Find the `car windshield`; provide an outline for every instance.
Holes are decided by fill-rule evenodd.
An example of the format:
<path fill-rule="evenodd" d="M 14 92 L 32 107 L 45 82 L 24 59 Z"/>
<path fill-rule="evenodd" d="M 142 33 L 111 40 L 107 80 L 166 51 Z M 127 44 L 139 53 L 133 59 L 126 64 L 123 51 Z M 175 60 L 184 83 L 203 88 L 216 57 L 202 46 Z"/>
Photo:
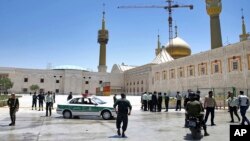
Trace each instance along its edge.
<path fill-rule="evenodd" d="M 107 103 L 98 98 L 94 97 L 91 99 L 96 102 L 98 104 L 105 104 Z"/>

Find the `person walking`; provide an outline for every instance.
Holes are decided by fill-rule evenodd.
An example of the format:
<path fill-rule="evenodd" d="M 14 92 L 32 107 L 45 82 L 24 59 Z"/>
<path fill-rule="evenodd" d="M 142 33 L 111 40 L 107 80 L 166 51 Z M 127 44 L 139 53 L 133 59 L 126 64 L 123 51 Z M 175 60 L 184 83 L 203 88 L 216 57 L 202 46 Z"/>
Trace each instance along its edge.
<path fill-rule="evenodd" d="M 204 108 L 206 109 L 205 118 L 205 123 L 207 122 L 209 114 L 211 113 L 211 126 L 215 126 L 216 124 L 214 122 L 214 115 L 215 107 L 217 110 L 217 105 L 215 100 L 213 96 L 213 92 L 211 91 L 208 92 L 209 96 L 210 97 L 205 97 L 204 104 Z"/>
<path fill-rule="evenodd" d="M 169 94 L 164 93 L 165 107 L 166 108 L 165 112 L 168 112 L 169 102 Z"/>
<path fill-rule="evenodd" d="M 121 95 L 121 99 L 120 100 L 119 98 L 113 106 L 115 109 L 117 113 L 116 125 L 117 129 L 117 133 L 120 137 L 121 133 L 120 131 L 121 125 L 121 123 L 123 123 L 122 130 L 122 137 L 125 137 L 125 132 L 127 128 L 128 122 L 128 115 L 132 114 L 131 113 L 132 107 L 130 103 L 131 102 L 127 100 L 125 94 L 122 93 Z M 118 105 L 118 109 L 117 107 Z"/>
<path fill-rule="evenodd" d="M 158 103 L 157 104 L 158 112 L 161 112 L 162 106 L 162 96 L 160 91 L 158 94 Z"/>
<path fill-rule="evenodd" d="M 176 112 L 179 108 L 179 111 L 181 111 L 181 100 L 182 98 L 179 91 L 177 91 L 176 98 L 177 102 L 176 103 Z"/>
<path fill-rule="evenodd" d="M 10 122 L 9 126 L 15 126 L 16 117 L 16 113 L 19 109 L 19 101 L 17 97 L 16 99 L 15 93 L 12 93 L 10 98 L 9 98 L 7 102 L 10 112 L 9 111 L 10 115 L 11 123 Z"/>
<path fill-rule="evenodd" d="M 36 93 L 35 91 L 32 97 L 32 111 L 34 106 L 35 107 L 35 111 L 37 107 L 37 103 L 38 95 L 37 97 Z"/>
<path fill-rule="evenodd" d="M 246 116 L 246 112 L 249 107 L 249 99 L 245 94 L 244 96 L 244 91 L 240 91 L 239 99 L 239 103 L 240 111 L 242 118 L 241 125 L 245 125 L 245 123 L 246 121 L 249 126 L 250 124 L 250 123 L 247 117 Z"/>
<path fill-rule="evenodd" d="M 38 111 L 42 110 L 43 112 L 43 108 L 44 96 L 41 91 L 38 96 L 39 106 L 39 110 Z"/>
<path fill-rule="evenodd" d="M 71 91 L 67 98 L 67 101 L 71 100 L 73 98 L 72 93 Z"/>
<path fill-rule="evenodd" d="M 231 115 L 231 121 L 229 122 L 233 123 L 234 122 L 234 118 L 233 113 L 234 113 L 236 117 L 237 117 L 239 122 L 240 122 L 240 118 L 237 112 L 238 108 L 239 103 L 238 105 L 238 99 L 235 97 L 234 97 L 233 93 L 229 91 L 228 94 L 229 94 L 229 98 L 227 99 L 229 107 L 230 117 Z"/>
<path fill-rule="evenodd" d="M 51 110 L 53 101 L 53 97 L 49 91 L 45 98 L 46 106 L 46 116 L 48 116 L 48 112 L 49 112 L 49 116 L 51 116 Z"/>

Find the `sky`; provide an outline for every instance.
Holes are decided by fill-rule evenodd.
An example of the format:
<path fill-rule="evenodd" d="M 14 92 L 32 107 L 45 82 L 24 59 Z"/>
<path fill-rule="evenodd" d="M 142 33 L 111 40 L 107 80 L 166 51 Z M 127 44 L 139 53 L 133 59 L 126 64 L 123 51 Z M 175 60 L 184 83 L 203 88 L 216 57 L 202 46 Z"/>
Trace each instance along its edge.
<path fill-rule="evenodd" d="M 155 49 L 157 46 L 157 36 L 159 32 L 161 44 L 166 45 L 168 41 L 168 14 L 166 10 L 160 8 L 118 9 L 117 6 L 147 6 L 156 5 L 163 6 L 167 5 L 166 0 L 0 0 L 0 67 L 32 68 L 33 69 L 46 69 L 49 63 L 54 67 L 62 65 L 71 65 L 80 66 L 92 71 L 98 71 L 97 67 L 99 63 L 99 52 L 100 46 L 97 41 L 97 31 L 101 29 L 102 13 L 105 10 L 106 27 L 109 31 L 109 41 L 107 45 L 107 60 L 108 71 L 111 71 L 113 65 L 123 63 L 127 65 L 140 66 L 151 62 L 155 57 Z M 206 12 L 205 0 L 175 0 L 174 4 L 185 5 L 194 4 L 194 9 L 182 8 L 174 9 L 173 14 L 173 24 L 178 26 L 178 36 L 189 44 L 193 54 L 210 50 L 210 19 Z M 223 45 L 239 42 L 239 36 L 242 32 L 241 11 L 242 7 L 244 10 L 245 22 L 248 33 L 250 30 L 250 13 L 249 8 L 250 4 L 250 0 L 222 0 L 222 11 L 220 17 Z M 103 6 L 105 2 L 105 8 Z"/>

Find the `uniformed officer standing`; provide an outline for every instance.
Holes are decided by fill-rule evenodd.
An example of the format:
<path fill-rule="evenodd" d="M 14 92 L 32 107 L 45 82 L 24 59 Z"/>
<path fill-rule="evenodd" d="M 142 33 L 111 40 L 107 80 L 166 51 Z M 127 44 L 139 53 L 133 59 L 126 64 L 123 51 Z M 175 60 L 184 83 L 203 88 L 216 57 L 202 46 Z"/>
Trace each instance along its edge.
<path fill-rule="evenodd" d="M 19 109 L 19 100 L 16 98 L 14 93 L 12 93 L 11 96 L 12 97 L 8 99 L 7 103 L 9 107 L 10 111 L 11 124 L 10 122 L 9 126 L 15 126 L 16 114 L 16 113 Z"/>
<path fill-rule="evenodd" d="M 46 106 L 46 116 L 48 116 L 48 110 L 49 112 L 49 116 L 51 116 L 51 110 L 53 101 L 53 97 L 50 93 L 49 91 L 45 98 Z"/>
<path fill-rule="evenodd" d="M 153 110 L 152 111 L 156 112 L 157 104 L 158 103 L 157 100 L 157 95 L 156 97 L 157 92 L 155 90 L 152 96 L 152 108 Z"/>
<path fill-rule="evenodd" d="M 130 103 L 126 98 L 125 94 L 121 94 L 121 99 L 118 99 L 114 105 L 113 107 L 116 109 L 117 115 L 116 126 L 118 130 L 117 129 L 117 133 L 120 137 L 121 134 L 120 129 L 121 126 L 121 122 L 123 122 L 122 131 L 122 137 L 125 137 L 125 132 L 127 128 L 128 120 L 128 115 L 132 114 L 131 113 L 132 107 Z M 117 112 L 116 106 L 118 106 L 118 110 Z"/>
<path fill-rule="evenodd" d="M 43 112 L 43 105 L 44 99 L 44 95 L 40 92 L 38 96 L 39 106 L 39 111 L 42 110 Z"/>
<path fill-rule="evenodd" d="M 34 106 L 35 107 L 35 111 L 37 106 L 37 102 L 38 96 L 36 94 L 36 93 L 35 91 L 32 97 L 32 111 Z"/>
<path fill-rule="evenodd" d="M 168 112 L 169 100 L 169 94 L 168 96 L 165 92 L 164 94 L 165 104 L 166 112 Z"/>
<path fill-rule="evenodd" d="M 161 112 L 162 106 L 162 96 L 160 91 L 158 94 L 158 101 L 157 106 L 158 112 Z"/>
<path fill-rule="evenodd" d="M 250 103 L 249 105 L 249 99 L 246 95 L 245 96 L 243 91 L 240 91 L 239 100 L 240 113 L 242 117 L 242 120 L 241 125 L 245 125 L 245 123 L 246 121 L 249 126 L 250 124 L 250 122 L 246 116 L 246 112 L 249 107 Z"/>

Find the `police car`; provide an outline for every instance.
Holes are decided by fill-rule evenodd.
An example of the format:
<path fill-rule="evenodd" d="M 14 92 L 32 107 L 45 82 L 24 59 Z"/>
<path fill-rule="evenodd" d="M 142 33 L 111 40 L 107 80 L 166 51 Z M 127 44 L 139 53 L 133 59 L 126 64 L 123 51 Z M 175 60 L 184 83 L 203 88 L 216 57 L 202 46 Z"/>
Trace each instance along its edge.
<path fill-rule="evenodd" d="M 90 96 L 92 97 L 76 97 L 68 101 L 64 104 L 58 104 L 57 107 L 57 113 L 63 115 L 64 118 L 69 119 L 75 116 L 101 116 L 104 120 L 108 120 L 114 118 L 112 117 L 116 117 L 116 113 L 115 110 L 111 104 L 108 104 L 102 100 L 94 96 Z"/>

